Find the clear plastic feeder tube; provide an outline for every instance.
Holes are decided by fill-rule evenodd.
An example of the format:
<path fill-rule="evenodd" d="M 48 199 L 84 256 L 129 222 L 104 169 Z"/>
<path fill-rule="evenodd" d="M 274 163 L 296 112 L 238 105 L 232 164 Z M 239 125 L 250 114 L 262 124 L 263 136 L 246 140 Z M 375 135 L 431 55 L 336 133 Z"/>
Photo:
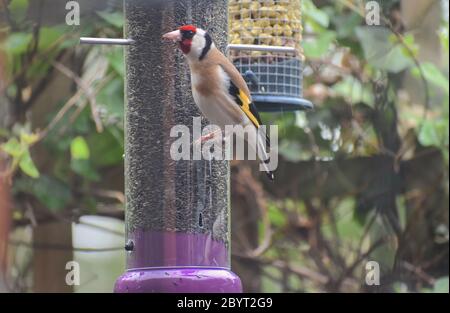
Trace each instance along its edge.
<path fill-rule="evenodd" d="M 227 43 L 227 1 L 193 0 L 180 1 L 170 0 L 127 0 L 125 4 L 125 37 L 135 41 L 126 51 L 126 146 L 125 150 L 127 257 L 128 270 L 116 283 L 115 292 L 241 292 L 240 279 L 230 271 L 229 165 L 227 161 L 193 160 L 174 160 L 170 152 L 179 136 L 171 137 L 173 126 L 186 126 L 190 133 L 191 143 L 193 138 L 193 117 L 200 116 L 191 94 L 189 69 L 181 52 L 174 43 L 163 41 L 161 35 L 182 25 L 191 23 L 208 30 L 214 39 L 217 46 L 224 51 Z"/>

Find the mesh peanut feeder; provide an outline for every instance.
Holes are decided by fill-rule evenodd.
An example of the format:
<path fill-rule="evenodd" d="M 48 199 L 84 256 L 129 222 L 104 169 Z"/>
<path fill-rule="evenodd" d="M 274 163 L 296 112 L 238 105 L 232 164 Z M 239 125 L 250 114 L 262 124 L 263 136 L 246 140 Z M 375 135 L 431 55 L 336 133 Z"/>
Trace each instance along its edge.
<path fill-rule="evenodd" d="M 302 34 L 301 11 L 301 0 L 229 0 L 229 25 L 230 37 L 229 54 L 235 65 L 246 79 L 251 90 L 253 99 L 260 111 L 285 111 L 302 110 L 312 108 L 312 103 L 302 98 L 302 65 L 304 59 L 301 46 Z"/>

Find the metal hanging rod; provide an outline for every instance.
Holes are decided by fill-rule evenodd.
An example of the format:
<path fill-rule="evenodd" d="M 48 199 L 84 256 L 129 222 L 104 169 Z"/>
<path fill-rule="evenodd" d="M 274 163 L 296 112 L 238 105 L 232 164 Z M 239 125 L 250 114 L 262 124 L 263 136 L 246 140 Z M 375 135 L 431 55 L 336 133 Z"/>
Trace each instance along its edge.
<path fill-rule="evenodd" d="M 88 44 L 95 45 L 93 44 L 112 45 L 132 45 L 135 41 L 131 39 L 125 39 L 105 38 L 99 38 L 85 37 L 81 37 L 80 39 L 80 43 L 83 44 Z"/>
<path fill-rule="evenodd" d="M 227 47 L 227 51 L 229 50 L 244 51 L 260 51 L 265 52 L 284 53 L 294 53 L 297 51 L 296 48 L 292 47 L 276 46 L 260 45 L 238 44 L 229 44 Z"/>

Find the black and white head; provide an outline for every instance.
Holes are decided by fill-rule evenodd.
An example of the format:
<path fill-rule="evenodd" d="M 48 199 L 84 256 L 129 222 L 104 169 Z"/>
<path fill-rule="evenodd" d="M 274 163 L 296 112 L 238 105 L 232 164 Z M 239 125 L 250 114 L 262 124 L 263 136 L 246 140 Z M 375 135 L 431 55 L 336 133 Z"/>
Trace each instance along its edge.
<path fill-rule="evenodd" d="M 178 43 L 181 50 L 186 56 L 188 60 L 195 61 L 200 61 L 204 59 L 208 53 L 214 46 L 211 36 L 205 31 L 192 25 L 186 25 L 182 26 L 177 30 L 164 34 L 163 37 L 165 39 L 171 40 Z"/>

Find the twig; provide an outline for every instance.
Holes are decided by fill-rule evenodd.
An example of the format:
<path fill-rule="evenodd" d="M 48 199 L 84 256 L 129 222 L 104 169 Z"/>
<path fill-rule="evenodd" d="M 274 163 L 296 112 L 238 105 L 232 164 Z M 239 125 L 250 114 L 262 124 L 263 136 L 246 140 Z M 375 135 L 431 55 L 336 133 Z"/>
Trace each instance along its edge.
<path fill-rule="evenodd" d="M 31 61 L 37 53 L 39 45 L 39 39 L 41 26 L 42 18 L 43 1 L 39 0 L 38 11 L 37 18 L 37 22 L 33 27 L 33 43 L 31 47 L 31 51 L 29 51 L 27 57 L 28 61 Z"/>
<path fill-rule="evenodd" d="M 389 21 L 388 26 L 388 28 L 394 33 L 396 37 L 399 41 L 404 47 L 410 56 L 417 68 L 418 68 L 420 77 L 424 86 L 424 101 L 425 109 L 423 113 L 422 121 L 417 132 L 420 133 L 422 128 L 423 128 L 424 123 L 430 109 L 430 94 L 429 85 L 424 73 L 423 69 L 419 61 L 415 56 L 414 53 L 409 46 L 405 43 L 403 38 L 400 33 L 393 29 Z"/>
<path fill-rule="evenodd" d="M 110 190 L 98 189 L 97 190 L 93 190 L 91 194 L 101 197 L 115 199 L 121 203 L 122 204 L 126 203 L 125 202 L 125 197 L 124 193 L 119 191 L 114 190 Z"/>
<path fill-rule="evenodd" d="M 65 251 L 68 250 L 72 251 L 89 253 L 98 252 L 103 252 L 120 251 L 125 249 L 122 247 L 97 248 L 83 248 L 64 245 L 56 244 L 33 243 L 29 243 L 24 241 L 19 241 L 11 240 L 8 242 L 12 245 L 17 246 L 23 246 L 35 249 L 50 250 L 61 250 Z"/>
<path fill-rule="evenodd" d="M 389 30 L 395 35 L 399 43 L 405 48 L 411 59 L 419 70 L 419 74 L 421 79 L 424 86 L 424 98 L 425 104 L 424 102 L 425 107 L 423 119 L 418 131 L 419 133 L 423 125 L 429 110 L 430 106 L 430 94 L 429 85 L 424 73 L 422 66 L 412 50 L 405 42 L 402 35 L 398 31 L 394 29 L 390 21 L 386 16 L 382 15 L 381 18 L 384 23 Z M 340 0 L 340 2 L 348 8 L 359 15 L 364 18 L 364 12 L 358 9 L 354 4 L 347 0 Z"/>
<path fill-rule="evenodd" d="M 273 266 L 284 270 L 287 270 L 298 275 L 302 277 L 306 277 L 314 281 L 324 285 L 328 283 L 329 279 L 328 277 L 318 272 L 312 270 L 306 267 L 290 264 L 284 261 L 280 260 L 275 260 L 271 262 L 272 267 Z"/>
<path fill-rule="evenodd" d="M 359 247 L 358 251 L 358 255 L 357 259 L 361 257 L 362 253 L 362 251 L 361 249 L 363 245 L 364 241 L 373 225 L 376 219 L 377 215 L 375 212 L 371 218 L 365 229 L 363 234 L 360 239 L 358 243 L 358 247 Z"/>
<path fill-rule="evenodd" d="M 79 89 L 64 105 L 58 112 L 52 120 L 46 127 L 44 130 L 39 133 L 39 140 L 41 140 L 47 136 L 50 130 L 52 130 L 56 125 L 64 116 L 69 110 L 69 109 L 77 103 L 79 99 L 82 95 L 82 89 Z"/>
<path fill-rule="evenodd" d="M 271 223 L 269 217 L 268 218 L 267 208 L 265 207 L 266 209 L 262 212 L 262 217 L 265 231 L 264 233 L 264 237 L 262 242 L 259 246 L 254 249 L 250 251 L 247 251 L 248 255 L 252 257 L 257 257 L 261 255 L 266 251 L 268 250 L 271 245 L 273 232 L 271 227 Z"/>
<path fill-rule="evenodd" d="M 13 31 L 16 30 L 16 26 L 14 22 L 11 17 L 10 11 L 9 10 L 8 5 L 6 2 L 6 0 L 2 0 L 2 7 L 4 11 L 4 13 L 5 19 L 8 24 Z"/>
<path fill-rule="evenodd" d="M 403 267 L 407 270 L 413 273 L 418 277 L 430 285 L 434 285 L 435 281 L 434 277 L 433 277 L 429 275 L 420 268 L 406 261 L 404 261 L 400 263 L 402 267 Z"/>
<path fill-rule="evenodd" d="M 364 260 L 374 251 L 378 248 L 383 244 L 385 243 L 385 239 L 384 238 L 380 238 L 363 254 L 359 255 L 357 259 L 345 270 L 337 281 L 337 287 L 339 287 L 344 280 L 349 276 L 352 275 L 357 266 Z"/>
<path fill-rule="evenodd" d="M 284 270 L 288 270 L 302 277 L 305 277 L 319 283 L 324 284 L 328 283 L 328 277 L 320 273 L 306 267 L 295 265 L 293 265 L 281 260 L 273 260 L 262 258 L 256 258 L 246 255 L 241 255 L 233 253 L 232 255 L 237 257 L 251 260 L 264 265 L 273 266 L 280 269 Z"/>
<path fill-rule="evenodd" d="M 66 76 L 74 81 L 78 86 L 80 88 L 84 91 L 89 101 L 91 108 L 91 113 L 96 126 L 98 132 L 103 132 L 103 126 L 100 118 L 98 113 L 95 95 L 94 94 L 89 86 L 87 86 L 79 76 L 67 67 L 61 63 L 53 61 L 52 64 L 56 69 Z"/>
<path fill-rule="evenodd" d="M 283 281 L 283 285 L 282 283 L 279 278 L 278 278 L 267 270 L 268 269 L 262 269 L 262 274 L 268 278 L 272 281 L 277 284 L 282 284 L 283 290 L 284 288 L 283 292 L 298 292 L 297 290 L 293 290 L 288 284 L 288 281 L 286 280 Z"/>
<path fill-rule="evenodd" d="M 114 74 L 110 74 L 107 76 L 99 83 L 94 92 L 95 95 L 97 95 L 106 85 L 108 83 L 114 78 Z M 76 110 L 70 117 L 70 123 L 73 123 L 82 111 L 84 108 L 87 102 L 85 100 Z"/>
<path fill-rule="evenodd" d="M 79 89 L 66 103 L 43 131 L 41 131 L 39 140 L 41 140 L 48 135 L 48 132 L 56 126 L 56 125 L 64 116 L 69 110 L 72 107 L 77 103 L 83 95 L 84 89 Z M 72 115 L 70 116 L 69 121 L 72 124 L 84 108 L 87 102 L 85 99 L 78 107 Z M 111 74 L 102 80 L 96 88 L 94 92 L 95 97 L 101 90 L 113 77 Z M 61 129 L 61 133 L 64 133 L 68 125 L 67 124 Z"/>

